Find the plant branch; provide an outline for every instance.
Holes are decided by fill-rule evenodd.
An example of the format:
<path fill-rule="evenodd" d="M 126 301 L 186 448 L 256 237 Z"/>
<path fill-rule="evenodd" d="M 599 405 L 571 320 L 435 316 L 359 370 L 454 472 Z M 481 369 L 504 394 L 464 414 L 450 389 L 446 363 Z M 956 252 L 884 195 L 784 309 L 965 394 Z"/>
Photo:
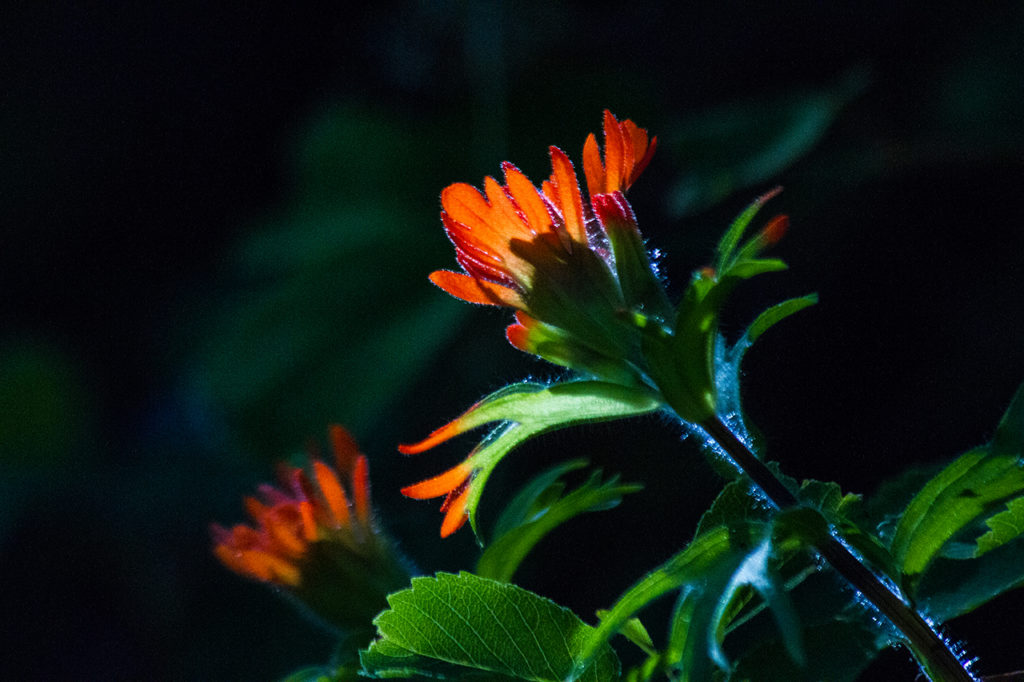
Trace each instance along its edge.
<path fill-rule="evenodd" d="M 863 564 L 837 537 L 837 531 L 833 528 L 832 533 L 815 544 L 815 548 L 822 557 L 859 592 L 869 601 L 901 632 L 923 671 L 934 680 L 942 682 L 975 682 L 976 678 L 967 670 L 955 653 L 915 609 L 910 606 L 897 592 Z M 768 498 L 779 509 L 796 506 L 800 501 L 779 479 L 716 415 L 700 425 L 725 451 L 739 468 Z"/>

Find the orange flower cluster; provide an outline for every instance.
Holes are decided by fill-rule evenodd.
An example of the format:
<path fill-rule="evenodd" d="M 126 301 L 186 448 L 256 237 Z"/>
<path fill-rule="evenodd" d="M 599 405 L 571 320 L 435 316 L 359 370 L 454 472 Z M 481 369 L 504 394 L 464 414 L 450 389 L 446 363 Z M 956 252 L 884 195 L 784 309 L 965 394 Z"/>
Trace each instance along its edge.
<path fill-rule="evenodd" d="M 507 162 L 502 165 L 505 181 L 503 185 L 493 178 L 485 177 L 483 194 L 470 184 L 456 183 L 443 190 L 441 219 L 464 272 L 436 271 L 429 276 L 432 282 L 453 296 L 469 302 L 517 308 L 517 323 L 509 328 L 508 339 L 521 350 L 536 352 L 527 339 L 535 317 L 585 337 L 586 333 L 570 324 L 589 301 L 567 300 L 554 290 L 562 288 L 596 298 L 616 309 L 625 307 L 615 280 L 615 267 L 602 220 L 601 195 L 625 192 L 647 166 L 657 146 L 657 138 L 648 138 L 647 132 L 629 120 L 618 121 L 610 111 L 604 112 L 604 161 L 595 136 L 591 133 L 584 144 L 583 163 L 590 201 L 585 201 L 572 162 L 559 147 L 549 147 L 553 174 L 537 189 L 519 169 Z M 593 260 L 579 259 L 579 251 L 589 251 L 600 257 L 603 272 L 595 272 Z"/>
<path fill-rule="evenodd" d="M 286 466 L 280 472 L 284 490 L 268 485 L 259 486 L 261 498 L 247 497 L 244 504 L 254 522 L 253 526 L 238 524 L 229 530 L 216 524 L 211 529 L 215 544 L 214 553 L 226 567 L 244 576 L 265 582 L 293 588 L 302 583 L 302 564 L 314 543 L 326 540 L 337 540 L 352 548 L 369 540 L 372 536 L 368 464 L 349 433 L 339 425 L 329 427 L 330 443 L 338 472 L 348 477 L 351 501 L 335 470 L 319 459 L 313 459 L 311 476 L 301 468 Z"/>

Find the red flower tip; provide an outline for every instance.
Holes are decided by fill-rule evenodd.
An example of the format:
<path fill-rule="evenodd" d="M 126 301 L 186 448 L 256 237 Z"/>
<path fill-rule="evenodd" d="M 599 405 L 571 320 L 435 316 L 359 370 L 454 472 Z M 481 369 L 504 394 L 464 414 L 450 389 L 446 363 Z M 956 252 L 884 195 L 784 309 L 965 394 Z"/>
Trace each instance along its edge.
<path fill-rule="evenodd" d="M 771 219 L 761 231 L 760 236 L 762 243 L 766 246 L 770 246 L 776 244 L 783 238 L 787 231 L 789 226 L 789 219 L 787 215 L 778 215 Z"/>

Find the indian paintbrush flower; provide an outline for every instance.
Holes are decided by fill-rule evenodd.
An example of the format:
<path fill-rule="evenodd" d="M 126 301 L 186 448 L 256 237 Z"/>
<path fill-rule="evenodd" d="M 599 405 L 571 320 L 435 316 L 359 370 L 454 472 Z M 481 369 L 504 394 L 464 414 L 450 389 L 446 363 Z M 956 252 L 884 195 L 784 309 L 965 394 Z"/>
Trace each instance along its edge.
<path fill-rule="evenodd" d="M 580 411 L 551 416 L 564 394 L 540 395 L 534 388 L 492 394 L 421 442 L 399 448 L 405 455 L 421 452 L 483 423 L 496 422 L 500 425 L 464 462 L 440 475 L 404 488 L 403 494 L 421 500 L 444 495 L 442 536 L 453 534 L 473 512 L 491 469 L 521 437 L 512 433 L 519 424 L 522 433 L 539 433 L 557 426 L 666 408 L 684 421 L 698 426 L 716 415 L 720 381 L 733 382 L 735 372 L 716 372 L 719 311 L 738 282 L 758 274 L 785 268 L 785 263 L 759 255 L 784 235 L 789 219 L 779 215 L 755 236 L 743 241 L 745 229 L 763 204 L 780 191 L 776 188 L 759 198 L 739 216 L 721 240 L 714 265 L 695 272 L 678 306 L 673 308 L 651 262 L 634 213 L 624 194 L 650 162 L 658 141 L 629 120 L 620 121 L 604 111 L 604 153 L 591 133 L 583 147 L 583 166 L 588 193 L 586 201 L 569 157 L 557 147 L 549 147 L 553 174 L 537 188 L 513 164 L 503 163 L 504 185 L 488 176 L 482 192 L 462 182 L 449 186 L 441 193 L 441 219 L 464 272 L 434 271 L 430 281 L 454 296 L 469 302 L 514 308 L 516 321 L 505 329 L 511 345 L 596 380 L 579 382 L 572 398 L 581 400 Z M 521 401 L 536 401 L 526 413 Z"/>
<path fill-rule="evenodd" d="M 258 497 L 247 497 L 244 503 L 254 525 L 239 524 L 229 529 L 213 524 L 214 554 L 232 571 L 283 590 L 331 625 L 345 629 L 367 628 L 374 615 L 386 605 L 386 594 L 407 584 L 409 576 L 387 539 L 375 525 L 371 509 L 368 463 L 347 431 L 333 424 L 328 431 L 336 469 L 314 457 L 309 470 L 284 464 L 280 469 L 281 487 L 260 485 Z M 343 486 L 338 473 L 348 481 Z"/>
<path fill-rule="evenodd" d="M 604 160 L 593 133 L 584 144 L 583 160 L 590 200 L 585 200 L 574 168 L 567 155 L 557 147 L 549 147 L 553 174 L 538 188 L 511 163 L 503 163 L 504 185 L 491 177 L 485 178 L 483 193 L 466 183 L 456 183 L 443 190 L 441 219 L 464 272 L 435 271 L 429 279 L 453 296 L 474 303 L 516 308 L 516 323 L 508 327 L 507 338 L 516 348 L 600 378 L 630 384 L 641 383 L 639 337 L 622 314 L 635 308 L 659 316 L 668 315 L 668 301 L 648 257 L 624 193 L 649 163 L 657 143 L 630 120 L 619 121 L 607 110 L 604 117 Z"/>

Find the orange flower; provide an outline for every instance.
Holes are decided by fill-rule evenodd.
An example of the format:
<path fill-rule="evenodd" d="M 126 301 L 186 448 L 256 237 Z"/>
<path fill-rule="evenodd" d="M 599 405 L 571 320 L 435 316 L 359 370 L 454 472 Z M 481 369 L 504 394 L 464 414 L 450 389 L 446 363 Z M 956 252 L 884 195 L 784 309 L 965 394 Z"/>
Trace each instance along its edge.
<path fill-rule="evenodd" d="M 638 341 L 622 320 L 622 312 L 636 307 L 660 315 L 668 303 L 644 250 L 633 214 L 623 195 L 649 163 L 657 143 L 630 120 L 619 121 L 607 110 L 604 115 L 604 159 L 593 134 L 587 138 L 582 156 L 590 199 L 585 200 L 571 160 L 559 147 L 549 147 L 552 175 L 537 188 L 514 164 L 503 163 L 504 183 L 487 176 L 482 191 L 462 182 L 443 189 L 441 218 L 463 272 L 440 270 L 429 275 L 432 282 L 453 296 L 472 303 L 511 307 L 525 314 L 508 332 L 514 346 L 543 356 L 555 363 L 589 371 L 595 366 L 611 366 L 637 359 Z M 545 326 L 523 323 L 530 318 Z M 530 329 L 545 338 L 531 338 Z M 557 346 L 547 342 L 558 336 Z M 550 356 L 539 348 L 551 349 Z"/>
<path fill-rule="evenodd" d="M 440 533 L 441 537 L 447 537 L 462 527 L 468 518 L 466 508 L 470 487 L 475 471 L 468 459 L 455 467 L 439 475 L 401 489 L 402 494 L 413 499 L 425 500 L 446 495 L 446 498 L 442 504 L 441 509 L 445 514 Z M 422 449 L 403 446 L 399 449 L 407 454 L 422 451 Z"/>
<path fill-rule="evenodd" d="M 302 566 L 315 542 L 338 541 L 357 552 L 373 538 L 370 505 L 367 459 L 359 451 L 350 435 L 341 426 L 331 425 L 329 433 L 338 472 L 347 475 L 351 501 L 334 469 L 318 459 L 313 459 L 311 476 L 301 468 L 286 466 L 282 468 L 281 477 L 284 490 L 264 484 L 258 488 L 262 499 L 247 497 L 244 504 L 255 526 L 240 524 L 229 529 L 213 524 L 214 553 L 226 567 L 244 576 L 293 589 L 302 583 Z"/>
<path fill-rule="evenodd" d="M 596 224 L 591 204 L 584 202 L 575 171 L 567 155 L 557 147 L 549 148 L 553 172 L 539 190 L 511 163 L 503 162 L 504 186 L 489 176 L 484 180 L 484 193 L 465 183 L 450 184 L 441 194 L 443 224 L 456 250 L 456 258 L 465 272 L 437 271 L 431 274 L 430 280 L 455 297 L 475 303 L 507 306 L 524 310 L 529 308 L 529 294 L 537 268 L 564 264 L 564 257 L 579 248 L 596 250 L 610 264 L 610 259 Z M 588 136 L 584 149 L 584 167 L 591 199 L 598 194 L 626 190 L 637 178 L 650 160 L 656 147 L 656 137 L 648 143 L 647 133 L 629 120 L 620 122 L 606 109 L 604 116 L 606 148 L 603 163 L 594 134 Z M 523 244 L 542 244 L 551 251 L 534 250 L 529 253 Z"/>

